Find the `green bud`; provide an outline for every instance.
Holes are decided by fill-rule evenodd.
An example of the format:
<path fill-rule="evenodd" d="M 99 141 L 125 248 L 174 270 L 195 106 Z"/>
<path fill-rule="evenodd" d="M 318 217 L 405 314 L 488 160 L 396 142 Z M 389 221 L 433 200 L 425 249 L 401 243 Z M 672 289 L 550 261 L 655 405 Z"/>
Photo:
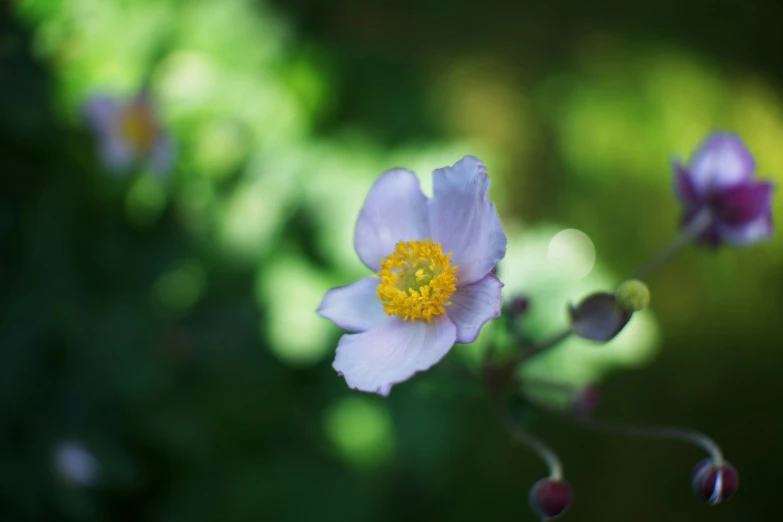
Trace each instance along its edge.
<path fill-rule="evenodd" d="M 649 305 L 650 299 L 650 293 L 648 288 L 641 280 L 625 280 L 618 286 L 615 292 L 615 297 L 617 305 L 623 310 L 627 312 L 636 312 L 644 309 Z"/>

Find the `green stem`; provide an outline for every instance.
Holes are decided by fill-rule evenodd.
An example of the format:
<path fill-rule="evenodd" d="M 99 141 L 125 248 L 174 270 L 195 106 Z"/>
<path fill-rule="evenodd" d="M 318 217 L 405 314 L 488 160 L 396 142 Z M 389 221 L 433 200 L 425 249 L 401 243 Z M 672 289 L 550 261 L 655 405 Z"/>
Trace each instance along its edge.
<path fill-rule="evenodd" d="M 691 221 L 673 240 L 654 256 L 649 260 L 638 268 L 628 279 L 633 279 L 644 280 L 658 269 L 669 261 L 684 247 L 689 244 L 708 228 L 712 221 L 712 216 L 709 210 L 705 209 L 698 213 Z"/>
<path fill-rule="evenodd" d="M 525 350 L 519 351 L 511 360 L 510 364 L 515 365 L 542 354 L 558 345 L 569 337 L 572 333 L 570 327 L 547 340 L 532 346 Z"/>
<path fill-rule="evenodd" d="M 548 468 L 549 472 L 549 478 L 553 480 L 562 480 L 563 474 L 563 467 L 559 458 L 553 450 L 545 443 L 533 435 L 516 422 L 510 412 L 503 405 L 499 400 L 495 400 L 495 405 L 498 412 L 505 425 L 512 435 L 514 439 L 526 445 L 544 461 Z"/>
<path fill-rule="evenodd" d="M 634 426 L 616 422 L 603 421 L 573 417 L 568 417 L 583 427 L 591 430 L 610 434 L 646 438 L 684 440 L 700 447 L 708 453 L 716 466 L 722 466 L 724 462 L 723 454 L 716 442 L 709 437 L 699 432 L 678 427 L 658 426 Z"/>

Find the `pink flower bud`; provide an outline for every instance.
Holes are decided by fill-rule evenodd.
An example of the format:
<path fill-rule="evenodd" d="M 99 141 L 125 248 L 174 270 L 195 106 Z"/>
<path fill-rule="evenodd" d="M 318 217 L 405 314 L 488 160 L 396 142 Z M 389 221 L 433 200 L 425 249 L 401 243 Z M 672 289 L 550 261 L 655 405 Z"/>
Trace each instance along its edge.
<path fill-rule="evenodd" d="M 693 472 L 692 484 L 695 493 L 707 502 L 713 505 L 717 504 L 731 497 L 736 491 L 738 487 L 738 474 L 735 468 L 729 462 L 723 462 L 723 466 L 716 466 L 711 459 L 704 459 L 695 466 Z"/>
<path fill-rule="evenodd" d="M 535 483 L 530 492 L 529 500 L 532 510 L 540 516 L 544 520 L 550 520 L 558 517 L 566 512 L 570 507 L 573 501 L 573 494 L 570 486 L 565 482 L 557 479 L 545 478 Z"/>

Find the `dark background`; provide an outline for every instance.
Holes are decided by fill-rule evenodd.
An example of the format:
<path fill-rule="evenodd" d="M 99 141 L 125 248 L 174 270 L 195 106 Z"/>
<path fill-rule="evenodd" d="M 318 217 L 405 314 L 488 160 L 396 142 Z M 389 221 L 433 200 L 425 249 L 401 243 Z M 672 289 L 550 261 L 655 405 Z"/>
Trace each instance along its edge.
<path fill-rule="evenodd" d="M 380 172 L 402 163 L 425 173 L 472 153 L 483 158 L 493 176 L 493 195 L 510 230 L 535 230 L 539 223 L 580 229 L 591 237 L 608 282 L 629 271 L 674 235 L 679 214 L 668 184 L 671 155 L 686 156 L 713 128 L 737 131 L 756 155 L 761 175 L 776 180 L 783 176 L 783 121 L 780 8 L 773 2 L 593 2 L 336 1 L 106 2 L 32 1 L 0 5 L 0 514 L 2 522 L 67 520 L 238 521 L 535 520 L 527 505 L 527 489 L 546 472 L 536 456 L 514 443 L 475 389 L 439 368 L 396 387 L 388 400 L 351 391 L 329 366 L 339 332 L 312 314 L 324 289 L 364 275 L 350 252 L 352 225 L 367 187 Z M 565 520 L 768 520 L 776 518 L 781 431 L 779 412 L 783 248 L 778 240 L 742 250 L 689 249 L 650 280 L 657 356 L 642 367 L 595 371 L 602 386 L 601 417 L 698 428 L 717 440 L 740 473 L 741 489 L 729 504 L 708 508 L 689 492 L 689 470 L 704 455 L 685 443 L 630 440 L 587 432 L 566 422 L 531 412 L 523 418 L 559 451 L 578 500 Z M 169 181 L 107 174 L 95 159 L 92 139 L 78 119 L 78 106 L 97 88 L 130 93 L 150 80 L 178 143 L 178 166 Z M 99 462 L 100 476 L 89 484 L 75 483 L 57 469 L 57 451 L 65 441 L 78 441 Z"/>

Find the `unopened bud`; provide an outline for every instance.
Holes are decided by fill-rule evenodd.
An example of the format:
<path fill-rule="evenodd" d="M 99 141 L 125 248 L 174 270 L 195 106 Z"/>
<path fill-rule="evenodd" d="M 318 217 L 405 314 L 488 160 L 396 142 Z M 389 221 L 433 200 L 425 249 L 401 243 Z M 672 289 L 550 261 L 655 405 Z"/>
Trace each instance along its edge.
<path fill-rule="evenodd" d="M 509 305 L 509 312 L 514 316 L 518 316 L 524 314 L 528 309 L 530 305 L 530 302 L 528 298 L 524 296 L 515 296 L 511 301 Z"/>
<path fill-rule="evenodd" d="M 694 492 L 705 501 L 713 505 L 715 505 L 731 497 L 736 491 L 738 487 L 738 474 L 735 468 L 729 463 L 724 461 L 721 467 L 716 465 L 709 459 L 704 459 L 695 466 L 693 471 L 692 482 Z"/>
<path fill-rule="evenodd" d="M 622 282 L 617 288 L 615 292 L 615 296 L 617 304 L 620 308 L 626 312 L 634 312 L 642 310 L 649 306 L 650 298 L 650 293 L 646 284 L 639 280 L 631 279 Z"/>
<path fill-rule="evenodd" d="M 563 514 L 570 508 L 573 501 L 573 494 L 569 485 L 565 481 L 549 478 L 538 480 L 531 489 L 529 499 L 532 510 L 540 516 L 544 520 L 548 520 L 553 519 Z"/>
<path fill-rule="evenodd" d="M 575 415 L 586 416 L 590 415 L 598 406 L 600 402 L 600 392 L 598 388 L 594 386 L 587 386 L 577 393 L 571 406 L 572 411 Z"/>
<path fill-rule="evenodd" d="M 589 296 L 576 306 L 570 308 L 570 312 L 572 324 L 571 329 L 572 333 L 584 338 L 601 342 L 606 342 L 614 338 L 625 326 L 633 314 L 622 309 L 617 305 L 615 296 L 607 293 L 597 293 Z"/>

